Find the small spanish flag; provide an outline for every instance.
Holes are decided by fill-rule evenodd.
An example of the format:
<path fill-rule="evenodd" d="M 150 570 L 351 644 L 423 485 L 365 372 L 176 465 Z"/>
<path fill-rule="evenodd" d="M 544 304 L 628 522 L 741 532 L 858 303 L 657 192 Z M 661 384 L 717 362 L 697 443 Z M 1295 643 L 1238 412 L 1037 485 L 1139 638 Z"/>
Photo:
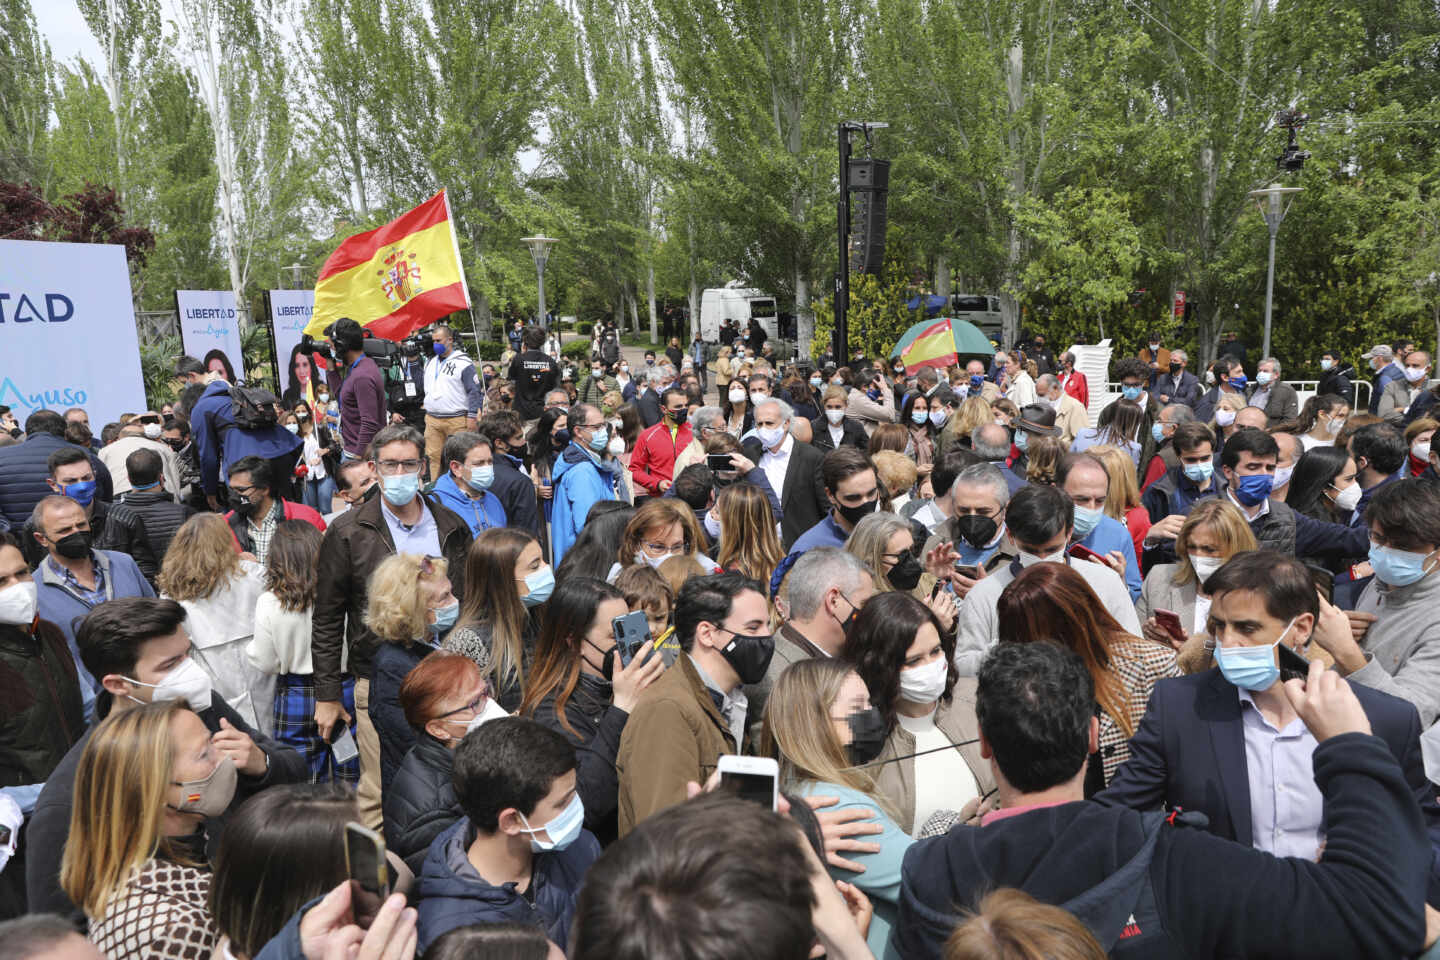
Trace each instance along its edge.
<path fill-rule="evenodd" d="M 957 362 L 957 356 L 954 336 L 949 319 L 942 318 L 918 333 L 910 344 L 900 351 L 899 355 L 906 369 L 907 374 L 912 374 L 921 367 L 929 366 L 944 369 Z"/>
<path fill-rule="evenodd" d="M 324 263 L 316 283 L 313 318 L 303 331 L 317 338 L 336 320 L 347 316 L 379 337 L 397 341 L 417 329 L 458 310 L 469 309 L 470 303 L 446 192 L 442 189 L 433 197 L 385 225 L 345 240 Z"/>

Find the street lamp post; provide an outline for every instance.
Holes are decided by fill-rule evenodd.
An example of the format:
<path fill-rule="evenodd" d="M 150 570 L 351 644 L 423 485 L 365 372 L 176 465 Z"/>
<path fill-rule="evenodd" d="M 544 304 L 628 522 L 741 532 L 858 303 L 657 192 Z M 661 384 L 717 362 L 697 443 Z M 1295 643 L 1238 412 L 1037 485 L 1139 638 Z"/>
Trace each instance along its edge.
<path fill-rule="evenodd" d="M 554 238 L 547 238 L 543 234 L 521 239 L 529 249 L 536 266 L 538 295 L 537 321 L 542 328 L 546 327 L 545 319 L 547 314 L 544 284 L 543 280 L 545 267 L 548 260 L 551 245 L 558 241 Z"/>
<path fill-rule="evenodd" d="M 1265 307 L 1263 343 L 1261 354 L 1262 359 L 1271 355 L 1271 344 L 1273 289 L 1276 242 L 1279 226 L 1283 221 L 1294 198 L 1304 188 L 1280 186 L 1277 182 L 1265 188 L 1248 192 L 1249 196 L 1255 199 L 1269 230 L 1269 253 Z"/>

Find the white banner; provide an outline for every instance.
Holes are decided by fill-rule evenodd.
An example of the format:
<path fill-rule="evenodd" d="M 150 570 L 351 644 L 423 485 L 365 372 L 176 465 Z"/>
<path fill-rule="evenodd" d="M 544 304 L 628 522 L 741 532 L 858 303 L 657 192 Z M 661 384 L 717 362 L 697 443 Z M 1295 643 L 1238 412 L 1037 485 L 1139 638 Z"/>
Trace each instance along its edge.
<path fill-rule="evenodd" d="M 292 385 L 291 360 L 292 351 L 300 342 L 304 327 L 310 322 L 314 305 L 314 290 L 288 290 L 268 290 L 268 299 L 277 360 L 279 389 L 283 393 L 288 391 Z"/>
<path fill-rule="evenodd" d="M 117 245 L 0 240 L 0 391 L 0 404 L 9 405 L 21 425 L 34 410 L 44 408 L 62 412 L 73 405 L 85 408 L 96 431 L 125 412 L 138 413 L 147 407 L 125 250 Z"/>
<path fill-rule="evenodd" d="M 176 290 L 175 295 L 181 325 L 183 346 L 186 354 L 201 360 L 208 368 L 223 373 L 232 383 L 245 377 L 238 313 L 233 291 L 202 291 Z"/>

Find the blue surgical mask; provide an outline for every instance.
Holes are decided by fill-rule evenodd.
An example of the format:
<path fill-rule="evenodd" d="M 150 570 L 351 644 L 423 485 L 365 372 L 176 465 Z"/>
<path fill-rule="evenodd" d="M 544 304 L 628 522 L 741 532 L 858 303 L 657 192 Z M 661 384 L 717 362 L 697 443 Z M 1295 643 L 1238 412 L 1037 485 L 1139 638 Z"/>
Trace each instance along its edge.
<path fill-rule="evenodd" d="M 403 506 L 411 502 L 419 491 L 419 472 L 414 473 L 402 473 L 391 476 L 382 477 L 382 492 L 385 500 L 393 506 Z"/>
<path fill-rule="evenodd" d="M 1016 431 L 1014 438 L 1015 445 L 1019 450 L 1023 452 L 1027 449 L 1028 441 L 1028 434 L 1024 431 Z"/>
<path fill-rule="evenodd" d="M 1248 378 L 1243 374 L 1229 378 L 1230 385 L 1235 389 L 1242 392 L 1248 385 Z"/>
<path fill-rule="evenodd" d="M 522 820 L 525 824 L 525 831 L 531 835 L 532 851 L 539 853 L 563 850 L 569 847 L 578 837 L 583 826 L 584 812 L 583 803 L 577 791 L 565 809 L 546 825 L 533 829 L 524 815 L 520 814 Z M 548 836 L 548 840 L 540 840 L 537 835 L 542 831 Z"/>
<path fill-rule="evenodd" d="M 1138 400 L 1142 392 L 1141 386 L 1122 386 L 1122 397 L 1127 400 L 1134 401 Z"/>
<path fill-rule="evenodd" d="M 928 416 L 927 410 L 912 410 L 911 417 L 912 422 L 916 425 L 923 425 L 927 422 Z"/>
<path fill-rule="evenodd" d="M 822 378 L 817 376 L 818 377 L 811 377 L 808 382 L 812 389 L 819 389 L 823 384 Z"/>
<path fill-rule="evenodd" d="M 445 345 L 440 342 L 433 342 L 432 346 L 434 353 L 437 357 L 443 357 L 446 351 Z"/>
<path fill-rule="evenodd" d="M 1269 689 L 1279 677 L 1279 668 L 1273 651 L 1294 625 L 1293 617 L 1276 642 L 1265 646 L 1250 646 L 1224 647 L 1217 644 L 1214 651 L 1215 658 L 1224 678 L 1234 686 L 1254 692 Z"/>
<path fill-rule="evenodd" d="M 589 442 L 590 449 L 598 453 L 603 452 L 608 444 L 609 438 L 608 427 L 603 426 L 595 429 Z"/>
<path fill-rule="evenodd" d="M 932 410 L 929 415 L 929 419 L 932 424 L 938 428 L 943 426 L 948 418 L 948 413 L 944 410 Z"/>
<path fill-rule="evenodd" d="M 1202 483 L 1213 475 L 1214 464 L 1210 459 L 1202 462 L 1193 464 L 1184 464 L 1183 471 L 1186 477 L 1196 483 Z"/>
<path fill-rule="evenodd" d="M 1238 502 L 1247 507 L 1257 506 L 1268 498 L 1273 488 L 1274 478 L 1271 474 L 1256 474 L 1237 478 L 1232 490 L 1233 496 Z"/>
<path fill-rule="evenodd" d="M 1073 523 L 1075 540 L 1082 540 L 1090 534 L 1100 522 L 1104 515 L 1103 510 L 1086 508 L 1075 506 L 1074 511 L 1074 518 Z"/>
<path fill-rule="evenodd" d="M 61 486 L 61 492 L 83 507 L 89 506 L 93 500 L 97 484 L 93 479 L 88 481 L 80 481 Z"/>
<path fill-rule="evenodd" d="M 1322 371 L 1329 371 L 1334 366 L 1334 361 L 1328 358 L 1322 358 L 1320 362 L 1320 367 Z"/>
<path fill-rule="evenodd" d="M 1259 386 L 1264 386 L 1270 383 L 1272 376 L 1268 371 L 1261 371 L 1257 373 L 1256 381 Z"/>
<path fill-rule="evenodd" d="M 436 609 L 434 626 L 440 630 L 447 630 L 453 626 L 457 619 L 460 602 L 456 601 L 448 606 Z"/>
<path fill-rule="evenodd" d="M 492 463 L 472 468 L 469 484 L 475 489 L 486 490 L 490 488 L 494 479 L 494 468 Z"/>
<path fill-rule="evenodd" d="M 1157 445 L 1163 443 L 1165 439 L 1164 434 L 1164 424 L 1158 422 L 1154 422 L 1151 428 L 1152 438 Z"/>
<path fill-rule="evenodd" d="M 1404 551 L 1376 544 L 1372 540 L 1368 556 L 1377 578 L 1389 587 L 1402 587 L 1410 585 L 1422 579 L 1429 571 L 1424 564 L 1429 555 L 1421 552 Z"/>
<path fill-rule="evenodd" d="M 555 584 L 553 569 L 547 565 L 523 578 L 528 591 L 522 598 L 523 604 L 527 607 L 537 606 L 546 602 L 552 594 Z"/>

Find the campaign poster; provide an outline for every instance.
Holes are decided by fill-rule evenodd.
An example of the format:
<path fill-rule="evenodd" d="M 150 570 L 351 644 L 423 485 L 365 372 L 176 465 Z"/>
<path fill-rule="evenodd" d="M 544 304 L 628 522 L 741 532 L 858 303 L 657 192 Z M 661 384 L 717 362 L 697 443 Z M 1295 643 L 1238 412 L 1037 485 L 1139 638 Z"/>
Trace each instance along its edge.
<path fill-rule="evenodd" d="M 314 307 L 314 290 L 268 290 L 267 296 L 277 358 L 280 389 L 285 392 L 291 385 L 291 361 L 293 352 L 300 342 L 304 328 L 310 323 Z"/>
<path fill-rule="evenodd" d="M 232 384 L 244 379 L 243 355 L 238 312 L 233 291 L 206 291 L 176 290 L 175 296 L 181 327 L 183 347 L 187 354 L 201 360 L 208 370 L 219 372 Z"/>
<path fill-rule="evenodd" d="M 0 239 L 0 403 L 9 406 L 21 425 L 38 408 L 62 412 L 71 407 L 84 407 L 95 430 L 125 413 L 139 413 L 147 407 L 129 273 L 123 246 L 116 245 Z"/>

